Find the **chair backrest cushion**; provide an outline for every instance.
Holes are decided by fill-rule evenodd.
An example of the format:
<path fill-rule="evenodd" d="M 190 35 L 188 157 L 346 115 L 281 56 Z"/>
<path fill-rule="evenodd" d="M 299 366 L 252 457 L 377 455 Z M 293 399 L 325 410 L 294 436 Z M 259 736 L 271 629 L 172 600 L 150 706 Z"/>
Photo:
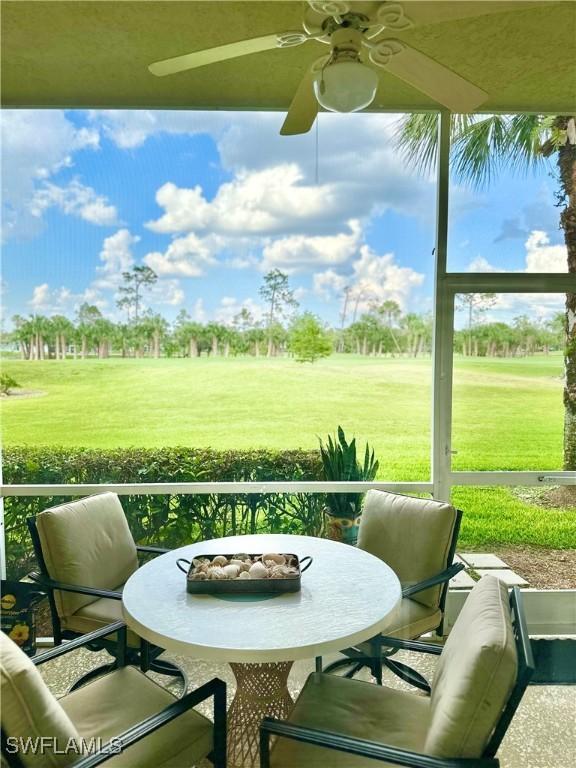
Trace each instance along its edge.
<path fill-rule="evenodd" d="M 452 629 L 438 662 L 431 695 L 431 719 L 425 750 L 429 754 L 444 757 L 480 757 L 483 752 L 508 700 L 518 675 L 518 658 L 506 586 L 495 577 L 486 575 L 472 589 Z"/>
<path fill-rule="evenodd" d="M 50 577 L 66 583 L 105 589 L 114 589 L 122 585 L 138 567 L 137 550 L 123 510 L 117 495 L 113 493 L 103 493 L 48 509 L 37 515 L 36 522 L 43 554 Z M 56 592 L 55 599 L 59 616 L 64 619 L 98 598 L 74 593 Z"/>
<path fill-rule="evenodd" d="M 0 679 L 2 710 L 1 715 L 2 728 L 7 736 L 6 750 L 12 752 L 15 748 L 25 768 L 46 768 L 50 766 L 66 766 L 78 759 L 78 752 L 74 745 L 78 746 L 80 737 L 73 723 L 47 687 L 37 669 L 26 655 L 4 633 L 0 633 Z M 41 748 L 41 737 L 48 738 Z"/>
<path fill-rule="evenodd" d="M 446 568 L 457 517 L 456 509 L 447 503 L 426 499 L 415 498 L 371 489 L 366 493 L 358 538 L 358 546 L 383 560 L 395 571 L 403 587 L 407 587 L 434 576 Z M 411 596 L 411 599 L 431 608 L 439 607 L 442 586 L 437 586 Z"/>

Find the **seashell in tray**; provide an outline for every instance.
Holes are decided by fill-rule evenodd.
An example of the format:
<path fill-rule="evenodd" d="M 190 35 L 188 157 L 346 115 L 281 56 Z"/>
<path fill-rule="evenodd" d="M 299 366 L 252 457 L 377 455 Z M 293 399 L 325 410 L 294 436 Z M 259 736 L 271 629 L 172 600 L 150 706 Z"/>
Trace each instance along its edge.
<path fill-rule="evenodd" d="M 191 577 L 194 580 L 204 580 L 208 579 L 208 578 L 207 574 L 203 571 L 202 570 L 198 570 L 194 572 L 193 573 Z"/>
<path fill-rule="evenodd" d="M 247 571 L 248 571 L 250 567 L 250 563 L 248 562 L 233 558 L 232 557 L 229 564 L 237 566 L 240 570 L 240 572 Z"/>
<path fill-rule="evenodd" d="M 234 564 L 229 564 L 222 567 L 222 569 L 225 573 L 227 579 L 233 579 L 237 578 L 240 572 L 240 567 Z"/>
<path fill-rule="evenodd" d="M 222 566 L 217 565 L 211 567 L 208 571 L 208 578 L 214 580 L 222 580 L 227 578 L 227 575 Z"/>
<path fill-rule="evenodd" d="M 265 565 L 260 562 L 255 562 L 250 568 L 248 572 L 250 578 L 257 579 L 262 579 L 268 577 L 268 570 Z"/>
<path fill-rule="evenodd" d="M 284 565 L 274 565 L 270 570 L 270 578 L 287 578 L 299 575 L 298 574 L 298 569 Z"/>
<path fill-rule="evenodd" d="M 227 565 L 229 561 L 227 557 L 223 555 L 218 555 L 212 559 L 211 564 L 213 566 L 223 566 Z"/>
<path fill-rule="evenodd" d="M 242 580 L 250 579 L 251 577 L 248 571 L 243 571 L 238 575 L 237 579 Z"/>
<path fill-rule="evenodd" d="M 192 561 L 193 566 L 197 569 L 205 570 L 211 562 L 206 558 L 193 558 Z"/>
<path fill-rule="evenodd" d="M 262 560 L 266 565 L 269 561 L 277 565 L 283 565 L 286 563 L 286 559 L 283 555 L 275 553 L 271 553 L 262 555 Z"/>

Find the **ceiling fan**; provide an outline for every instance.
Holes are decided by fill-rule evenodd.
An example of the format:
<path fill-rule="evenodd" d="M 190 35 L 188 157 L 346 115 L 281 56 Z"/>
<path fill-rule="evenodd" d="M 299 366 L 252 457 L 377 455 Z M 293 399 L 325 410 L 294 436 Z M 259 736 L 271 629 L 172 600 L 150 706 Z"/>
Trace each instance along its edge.
<path fill-rule="evenodd" d="M 317 59 L 308 70 L 295 93 L 280 133 L 286 135 L 305 133 L 312 127 L 320 106 L 335 112 L 358 111 L 367 107 L 374 99 L 379 81 L 375 67 L 381 67 L 454 112 L 464 113 L 473 111 L 489 97 L 487 93 L 448 68 L 393 35 L 415 27 L 498 12 L 531 3 L 458 2 L 454 3 L 410 2 L 405 5 L 397 2 L 347 2 L 340 0 L 314 1 L 310 0 L 303 20 L 303 31 L 292 31 L 261 36 L 187 54 L 150 64 L 149 71 L 156 76 L 163 76 L 270 49 L 294 47 L 312 40 L 330 45 L 330 53 Z"/>

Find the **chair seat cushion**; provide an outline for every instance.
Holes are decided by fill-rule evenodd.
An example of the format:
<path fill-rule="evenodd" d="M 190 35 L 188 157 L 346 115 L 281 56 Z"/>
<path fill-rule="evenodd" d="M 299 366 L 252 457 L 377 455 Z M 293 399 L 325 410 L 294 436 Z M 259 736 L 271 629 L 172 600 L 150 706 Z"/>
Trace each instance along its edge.
<path fill-rule="evenodd" d="M 122 601 L 108 598 L 100 598 L 81 608 L 73 614 L 62 620 L 62 629 L 69 630 L 77 633 L 84 634 L 95 630 L 117 621 L 124 620 L 122 612 Z M 128 646 L 135 647 L 140 647 L 140 637 L 128 629 L 127 636 Z M 122 587 L 115 587 L 115 591 L 122 591 Z"/>
<path fill-rule="evenodd" d="M 100 737 L 105 740 L 117 736 L 138 722 L 158 712 L 176 700 L 174 696 L 133 667 L 125 667 L 102 677 L 69 694 L 61 699 L 60 703 L 82 737 L 88 740 L 93 737 Z M 213 745 L 212 722 L 194 710 L 190 710 L 105 763 L 112 768 L 188 768 L 211 752 Z"/>
<path fill-rule="evenodd" d="M 428 632 L 435 630 L 439 625 L 442 619 L 442 613 L 439 609 L 429 608 L 409 598 L 403 598 L 393 614 L 391 623 L 382 630 L 382 634 L 401 639 L 415 639 Z M 366 656 L 371 654 L 370 645 L 369 641 L 356 645 Z"/>
<path fill-rule="evenodd" d="M 331 675 L 313 673 L 308 679 L 290 717 L 290 722 L 313 728 L 332 731 L 414 751 L 423 751 L 430 715 L 430 706 L 428 698 L 415 694 Z M 304 744 L 280 737 L 272 750 L 272 768 L 316 768 L 323 766 L 334 768 L 376 768 L 387 764 L 374 760 L 320 747 Z"/>

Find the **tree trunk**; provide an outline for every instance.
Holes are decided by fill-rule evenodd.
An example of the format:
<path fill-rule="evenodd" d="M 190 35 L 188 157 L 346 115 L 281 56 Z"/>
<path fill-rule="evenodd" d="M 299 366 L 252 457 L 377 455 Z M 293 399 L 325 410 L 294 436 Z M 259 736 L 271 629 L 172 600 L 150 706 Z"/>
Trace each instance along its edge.
<path fill-rule="evenodd" d="M 564 432 L 564 470 L 576 470 L 576 291 L 566 294 L 565 332 L 566 336 L 565 355 L 565 384 L 563 400 L 565 409 Z M 566 144 L 560 147 L 558 153 L 558 167 L 565 206 L 560 215 L 560 224 L 563 230 L 567 251 L 569 273 L 576 276 L 576 146 L 568 139 Z M 569 117 L 558 116 L 555 121 L 556 127 L 564 130 L 568 128 Z"/>
<path fill-rule="evenodd" d="M 87 340 L 86 336 L 82 336 L 81 347 L 81 358 L 85 360 L 87 353 Z"/>
<path fill-rule="evenodd" d="M 58 333 L 56 333 L 55 338 L 55 358 L 57 361 L 60 357 L 60 339 Z"/>
<path fill-rule="evenodd" d="M 255 357 L 257 357 L 257 359 L 260 355 L 260 343 L 257 341 L 256 340 L 254 349 Z"/>
<path fill-rule="evenodd" d="M 274 353 L 274 346 L 273 341 L 271 337 L 269 337 L 268 342 L 267 353 L 267 357 L 272 357 Z"/>
<path fill-rule="evenodd" d="M 158 331 L 155 331 L 154 334 L 153 339 L 154 355 L 155 359 L 160 357 L 160 336 Z"/>
<path fill-rule="evenodd" d="M 67 357 L 67 349 L 66 338 L 62 333 L 60 336 L 61 357 L 64 361 Z"/>
<path fill-rule="evenodd" d="M 198 344 L 196 338 L 190 338 L 189 343 L 189 356 L 190 358 L 194 358 L 198 356 Z"/>

